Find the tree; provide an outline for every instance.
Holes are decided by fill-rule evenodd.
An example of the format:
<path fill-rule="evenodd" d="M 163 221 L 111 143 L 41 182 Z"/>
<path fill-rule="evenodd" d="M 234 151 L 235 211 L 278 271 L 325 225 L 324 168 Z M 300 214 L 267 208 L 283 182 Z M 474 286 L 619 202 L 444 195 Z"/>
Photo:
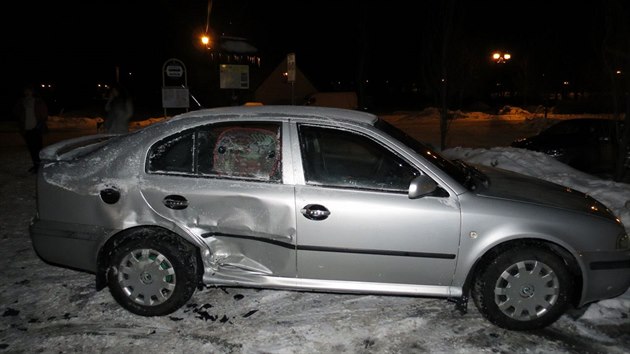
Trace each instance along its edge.
<path fill-rule="evenodd" d="M 610 0 L 605 3 L 605 31 L 602 43 L 602 54 L 610 82 L 611 97 L 613 106 L 613 113 L 616 120 L 624 121 L 623 128 L 619 130 L 617 135 L 619 143 L 614 179 L 619 182 L 627 171 L 626 163 L 630 154 L 628 150 L 630 143 L 630 30 L 627 20 L 630 8 L 626 1 L 616 0 Z M 625 113 L 622 120 L 620 100 L 625 99 Z"/>
<path fill-rule="evenodd" d="M 452 45 L 451 40 L 453 28 L 453 20 L 456 0 L 448 0 L 446 1 L 437 3 L 430 3 L 430 5 L 436 5 L 435 9 L 428 5 L 427 17 L 424 23 L 422 42 L 422 51 L 420 56 L 421 78 L 424 87 L 429 91 L 433 91 L 436 103 L 439 103 L 440 111 L 440 147 L 443 151 L 446 147 L 446 138 L 449 125 L 448 102 L 450 86 L 449 76 L 450 64 L 455 56 L 452 55 Z"/>
<path fill-rule="evenodd" d="M 361 2 L 359 10 L 359 48 L 358 53 L 356 79 L 357 77 L 357 91 L 358 107 L 361 109 L 365 109 L 368 105 L 366 94 L 366 73 L 367 61 L 369 50 L 368 13 L 369 14 L 368 4 Z"/>
<path fill-rule="evenodd" d="M 443 151 L 446 147 L 446 138 L 449 122 L 447 96 L 448 94 L 448 61 L 449 44 L 452 28 L 454 6 L 455 0 L 447 0 L 444 6 L 445 6 L 443 14 L 442 33 L 441 54 L 440 58 L 441 64 L 440 95 L 440 146 Z"/>

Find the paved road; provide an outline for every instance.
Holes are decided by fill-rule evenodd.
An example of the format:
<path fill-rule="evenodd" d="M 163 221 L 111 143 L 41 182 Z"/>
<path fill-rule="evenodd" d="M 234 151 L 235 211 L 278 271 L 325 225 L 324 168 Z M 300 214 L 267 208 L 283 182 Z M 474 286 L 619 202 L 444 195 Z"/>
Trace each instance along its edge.
<path fill-rule="evenodd" d="M 475 148 L 487 148 L 497 146 L 509 146 L 512 141 L 519 138 L 536 134 L 540 125 L 534 122 L 523 119 L 505 119 L 497 118 L 495 119 L 458 119 L 454 120 L 450 123 L 447 135 L 446 144 L 447 148 L 459 146 Z M 384 118 L 418 139 L 436 147 L 440 147 L 440 131 L 439 120 L 435 118 L 425 118 L 414 116 L 401 117 L 397 116 L 384 116 Z"/>

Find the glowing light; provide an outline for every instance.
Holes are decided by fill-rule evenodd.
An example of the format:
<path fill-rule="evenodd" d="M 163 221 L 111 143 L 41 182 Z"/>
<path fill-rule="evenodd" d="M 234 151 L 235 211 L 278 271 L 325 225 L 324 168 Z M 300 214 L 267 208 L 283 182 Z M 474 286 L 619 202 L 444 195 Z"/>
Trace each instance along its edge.
<path fill-rule="evenodd" d="M 492 54 L 492 60 L 498 63 L 505 63 L 512 58 L 510 53 L 494 52 Z"/>
<path fill-rule="evenodd" d="M 210 43 L 210 37 L 207 35 L 205 34 L 201 36 L 201 43 L 207 47 Z"/>

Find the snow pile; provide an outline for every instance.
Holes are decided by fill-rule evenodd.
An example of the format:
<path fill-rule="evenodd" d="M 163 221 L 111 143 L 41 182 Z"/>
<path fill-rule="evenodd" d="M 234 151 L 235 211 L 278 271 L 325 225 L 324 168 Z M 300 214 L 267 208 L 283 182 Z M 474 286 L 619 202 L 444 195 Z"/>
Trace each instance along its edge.
<path fill-rule="evenodd" d="M 75 117 L 53 116 L 49 116 L 47 123 L 48 129 L 61 131 L 74 130 L 91 130 L 95 132 L 97 131 L 97 127 L 103 122 L 103 118 L 99 117 L 92 118 L 90 117 Z M 129 126 L 130 130 L 136 130 L 166 119 L 165 117 L 155 117 L 140 121 L 130 121 Z"/>
<path fill-rule="evenodd" d="M 531 113 L 523 108 L 510 106 L 504 106 L 499 112 L 500 115 L 530 115 Z"/>
<path fill-rule="evenodd" d="M 47 123 L 48 128 L 52 130 L 91 130 L 96 131 L 98 123 L 102 123 L 103 119 L 101 118 L 74 117 L 73 117 L 49 116 Z"/>

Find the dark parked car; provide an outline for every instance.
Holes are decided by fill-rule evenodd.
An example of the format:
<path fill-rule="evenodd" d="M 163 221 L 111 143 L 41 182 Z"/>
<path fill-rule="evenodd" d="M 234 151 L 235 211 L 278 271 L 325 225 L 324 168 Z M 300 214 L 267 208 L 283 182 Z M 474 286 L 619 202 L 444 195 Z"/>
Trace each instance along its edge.
<path fill-rule="evenodd" d="M 200 284 L 379 294 L 431 296 L 455 299 L 462 310 L 470 294 L 481 313 L 498 326 L 516 330 L 541 328 L 557 320 L 570 305 L 580 306 L 624 293 L 630 285 L 630 240 L 619 218 L 594 198 L 569 188 L 504 170 L 448 160 L 376 116 L 358 111 L 306 106 L 261 106 L 220 108 L 190 112 L 125 135 L 96 135 L 60 142 L 44 149 L 37 184 L 38 202 L 30 233 L 36 252 L 47 262 L 95 273 L 98 289 L 108 285 L 114 298 L 127 310 L 143 316 L 166 315 L 185 305 Z"/>
<path fill-rule="evenodd" d="M 617 131 L 621 131 L 621 124 L 612 119 L 590 118 L 574 118 L 560 121 L 550 126 L 537 135 L 514 141 L 511 146 L 545 153 L 568 165 L 585 172 L 596 174 L 606 174 L 613 173 L 618 151 Z"/>

